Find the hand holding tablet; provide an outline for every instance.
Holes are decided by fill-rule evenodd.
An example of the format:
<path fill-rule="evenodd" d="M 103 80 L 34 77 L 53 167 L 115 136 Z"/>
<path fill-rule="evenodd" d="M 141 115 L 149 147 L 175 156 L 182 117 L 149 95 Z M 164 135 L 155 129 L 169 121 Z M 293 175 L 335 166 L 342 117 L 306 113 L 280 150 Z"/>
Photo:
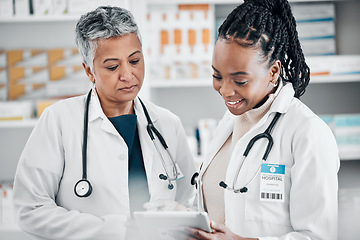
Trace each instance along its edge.
<path fill-rule="evenodd" d="M 134 212 L 134 217 L 141 232 L 145 239 L 154 240 L 177 240 L 186 239 L 186 230 L 188 227 L 201 229 L 207 232 L 211 232 L 210 221 L 207 212 L 191 212 L 177 211 L 159 212 L 145 211 L 143 212 Z"/>

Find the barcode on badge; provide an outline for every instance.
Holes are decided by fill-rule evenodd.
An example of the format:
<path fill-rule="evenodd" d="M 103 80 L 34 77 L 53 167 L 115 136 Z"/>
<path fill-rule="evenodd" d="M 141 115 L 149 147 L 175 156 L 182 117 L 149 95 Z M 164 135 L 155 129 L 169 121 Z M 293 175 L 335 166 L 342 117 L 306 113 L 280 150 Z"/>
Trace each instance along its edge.
<path fill-rule="evenodd" d="M 283 194 L 276 193 L 262 192 L 261 193 L 261 199 L 265 199 L 278 200 L 282 200 L 283 198 Z"/>

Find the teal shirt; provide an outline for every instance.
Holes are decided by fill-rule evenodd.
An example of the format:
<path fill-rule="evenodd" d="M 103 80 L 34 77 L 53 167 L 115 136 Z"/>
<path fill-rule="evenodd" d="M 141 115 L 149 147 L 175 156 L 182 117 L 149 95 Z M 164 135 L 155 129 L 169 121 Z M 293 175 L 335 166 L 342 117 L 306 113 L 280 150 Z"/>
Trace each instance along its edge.
<path fill-rule="evenodd" d="M 141 211 L 146 210 L 142 207 L 144 203 L 149 201 L 150 197 L 147 180 L 139 137 L 137 126 L 137 116 L 133 114 L 129 114 L 110 118 L 109 119 L 122 137 L 126 143 L 128 147 L 128 184 L 129 188 L 130 208 L 131 214 L 135 211 Z"/>

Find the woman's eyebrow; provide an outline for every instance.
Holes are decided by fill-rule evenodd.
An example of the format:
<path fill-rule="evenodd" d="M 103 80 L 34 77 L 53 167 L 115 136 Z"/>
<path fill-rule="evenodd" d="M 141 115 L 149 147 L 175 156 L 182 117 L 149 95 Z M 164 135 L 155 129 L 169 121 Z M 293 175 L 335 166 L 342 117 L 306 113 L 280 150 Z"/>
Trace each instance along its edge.
<path fill-rule="evenodd" d="M 138 50 L 129 55 L 129 57 L 130 57 L 138 53 L 140 53 L 142 52 Z"/>
<path fill-rule="evenodd" d="M 104 60 L 103 64 L 104 63 L 108 61 L 116 61 L 120 59 L 117 58 L 109 58 L 105 60 Z M 128 57 L 130 57 L 138 53 L 141 53 L 141 51 L 137 50 L 139 51 L 136 51 L 129 55 Z"/>
<path fill-rule="evenodd" d="M 250 75 L 246 72 L 240 71 L 239 72 L 231 73 L 230 75 L 234 76 L 239 75 Z"/>
<path fill-rule="evenodd" d="M 240 75 L 250 75 L 246 72 L 240 71 L 238 72 L 236 72 L 229 74 L 233 76 Z M 212 67 L 215 72 L 220 73 L 216 68 L 212 65 Z"/>
<path fill-rule="evenodd" d="M 109 58 L 103 61 L 105 62 L 102 63 L 106 63 L 108 61 L 116 61 L 119 59 L 115 58 Z"/>

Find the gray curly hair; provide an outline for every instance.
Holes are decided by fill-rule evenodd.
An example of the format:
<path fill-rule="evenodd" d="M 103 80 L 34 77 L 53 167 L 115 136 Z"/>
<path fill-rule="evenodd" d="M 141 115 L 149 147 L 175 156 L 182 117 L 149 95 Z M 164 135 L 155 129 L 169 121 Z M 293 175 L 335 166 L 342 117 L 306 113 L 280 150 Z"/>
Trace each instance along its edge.
<path fill-rule="evenodd" d="M 141 43 L 141 38 L 139 30 L 137 25 L 132 14 L 127 10 L 119 7 L 101 6 L 100 7 L 81 16 L 76 26 L 76 44 L 83 59 L 83 62 L 93 70 L 93 62 L 95 53 L 97 46 L 97 40 L 106 39 L 113 37 L 122 36 L 129 33 L 136 33 Z"/>

